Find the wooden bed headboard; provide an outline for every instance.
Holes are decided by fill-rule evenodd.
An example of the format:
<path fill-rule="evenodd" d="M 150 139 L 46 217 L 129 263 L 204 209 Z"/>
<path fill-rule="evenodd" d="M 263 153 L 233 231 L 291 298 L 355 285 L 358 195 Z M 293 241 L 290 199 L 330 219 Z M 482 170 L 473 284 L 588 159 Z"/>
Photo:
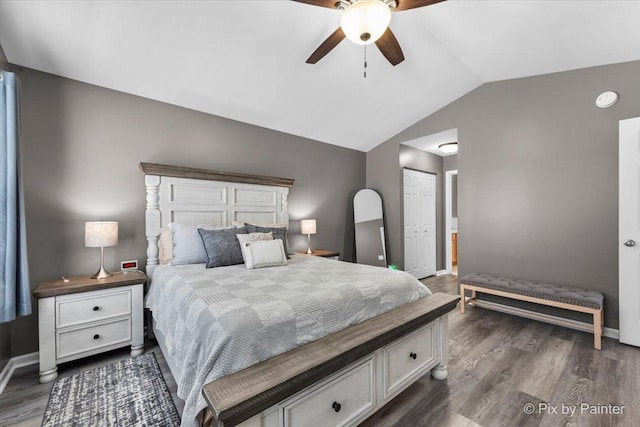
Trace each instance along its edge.
<path fill-rule="evenodd" d="M 158 263 L 158 241 L 161 227 L 165 227 L 171 222 L 195 224 L 213 224 L 223 226 L 231 226 L 233 221 L 261 224 L 274 223 L 288 224 L 289 219 L 287 199 L 290 187 L 295 183 L 292 179 L 269 177 L 149 163 L 140 163 L 140 168 L 145 175 L 146 197 L 145 224 L 147 242 L 147 255 L 146 272 L 150 279 Z"/>

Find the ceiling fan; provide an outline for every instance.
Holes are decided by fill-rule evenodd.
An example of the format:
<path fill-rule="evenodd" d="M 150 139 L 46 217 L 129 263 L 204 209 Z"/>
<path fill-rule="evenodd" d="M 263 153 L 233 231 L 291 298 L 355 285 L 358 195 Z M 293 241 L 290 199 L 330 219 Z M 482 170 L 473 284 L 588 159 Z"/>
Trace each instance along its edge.
<path fill-rule="evenodd" d="M 339 28 L 330 35 L 311 55 L 305 63 L 315 64 L 326 55 L 346 37 L 356 44 L 365 45 L 375 43 L 387 60 L 394 66 L 400 63 L 405 59 L 401 48 L 389 25 L 391 18 L 391 11 L 395 12 L 427 6 L 441 2 L 446 0 L 300 0 L 292 0 L 294 1 L 311 5 L 341 10 L 342 14 Z"/>

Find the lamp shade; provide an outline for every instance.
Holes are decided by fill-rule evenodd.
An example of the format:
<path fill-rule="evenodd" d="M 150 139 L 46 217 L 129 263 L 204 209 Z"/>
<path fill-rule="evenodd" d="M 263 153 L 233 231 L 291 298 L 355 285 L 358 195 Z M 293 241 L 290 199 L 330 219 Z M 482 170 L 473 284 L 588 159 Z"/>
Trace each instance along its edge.
<path fill-rule="evenodd" d="M 105 247 L 116 246 L 118 243 L 118 222 L 99 221 L 101 222 L 85 222 L 85 247 Z"/>
<path fill-rule="evenodd" d="M 354 43 L 362 45 L 370 44 L 378 40 L 384 33 L 389 25 L 391 18 L 391 12 L 389 6 L 380 0 L 361 0 L 352 4 L 343 11 L 340 25 L 347 38 Z"/>
<path fill-rule="evenodd" d="M 316 234 L 316 220 L 314 219 L 307 219 L 305 220 L 301 220 L 301 233 L 304 234 Z"/>

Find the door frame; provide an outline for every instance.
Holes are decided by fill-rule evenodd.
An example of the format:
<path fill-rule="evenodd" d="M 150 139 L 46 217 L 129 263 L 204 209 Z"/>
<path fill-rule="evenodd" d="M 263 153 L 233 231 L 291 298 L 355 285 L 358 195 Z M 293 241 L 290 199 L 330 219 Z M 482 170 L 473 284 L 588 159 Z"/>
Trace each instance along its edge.
<path fill-rule="evenodd" d="M 446 274 L 452 274 L 453 269 L 452 260 L 452 234 L 451 230 L 452 220 L 452 179 L 453 175 L 458 175 L 458 169 L 445 171 L 445 231 L 444 235 L 445 239 L 445 266 Z"/>
<path fill-rule="evenodd" d="M 638 221 L 638 214 L 640 210 L 640 204 L 638 196 L 638 177 L 640 173 L 635 165 L 639 157 L 637 150 L 640 143 L 640 117 L 637 117 L 619 121 L 619 181 L 618 185 L 619 193 L 619 225 L 618 235 L 619 281 L 618 285 L 619 299 L 619 340 L 623 343 L 640 347 L 640 314 L 638 310 L 640 302 L 640 291 L 638 287 L 637 278 L 640 271 L 638 260 L 640 237 L 640 225 Z M 623 243 L 628 240 L 632 240 L 636 242 L 635 246 L 628 247 Z M 634 161 L 634 167 L 629 168 L 628 160 Z"/>

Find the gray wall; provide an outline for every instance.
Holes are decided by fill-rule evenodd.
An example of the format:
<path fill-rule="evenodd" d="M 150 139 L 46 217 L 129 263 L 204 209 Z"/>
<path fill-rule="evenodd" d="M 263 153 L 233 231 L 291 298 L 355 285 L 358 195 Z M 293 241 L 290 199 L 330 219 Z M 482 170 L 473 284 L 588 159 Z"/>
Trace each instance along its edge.
<path fill-rule="evenodd" d="M 11 323 L 0 323 L 0 372 L 4 369 L 8 360 L 11 356 L 11 338 L 10 327 Z M 0 69 L 6 71 L 9 65 L 1 45 L 0 46 Z"/>
<path fill-rule="evenodd" d="M 448 156 L 444 156 L 443 159 L 443 170 L 446 171 L 453 170 L 457 170 L 458 166 L 457 155 L 450 155 Z"/>
<path fill-rule="evenodd" d="M 367 185 L 374 187 L 385 181 L 379 189 L 385 199 L 398 200 L 393 193 L 399 186 L 393 175 L 386 172 L 396 161 L 393 153 L 401 142 L 453 128 L 458 128 L 459 144 L 458 160 L 459 182 L 459 273 L 483 272 L 578 286 L 601 291 L 605 294 L 606 326 L 618 328 L 618 248 L 617 244 L 618 210 L 618 120 L 640 116 L 640 61 L 624 63 L 486 84 L 426 118 L 369 152 L 367 156 L 380 170 L 367 166 Z M 620 102 L 608 109 L 599 109 L 593 104 L 597 95 L 606 90 L 614 90 L 620 94 Z M 386 210 L 391 222 L 398 223 L 399 211 Z M 400 256 L 399 247 L 391 245 L 392 257 Z"/>
<path fill-rule="evenodd" d="M 444 211 L 443 186 L 443 157 L 421 150 L 401 144 L 399 147 L 399 166 L 400 186 L 399 190 L 401 195 L 403 194 L 403 168 L 408 168 L 430 173 L 436 175 L 436 266 L 438 270 L 444 269 L 444 242 L 442 230 L 443 230 Z M 400 251 L 398 264 L 399 268 L 404 268 L 404 223 L 403 219 L 404 205 L 404 197 L 400 196 L 400 200 L 399 209 L 401 214 L 399 218 L 400 222 L 400 232 L 390 233 L 392 239 L 399 241 Z"/>
<path fill-rule="evenodd" d="M 400 218 L 397 213 L 402 213 L 399 207 L 402 199 L 402 173 L 399 167 L 399 144 L 382 144 L 366 153 L 366 186 L 377 191 L 382 197 L 387 246 L 387 263 L 397 265 L 399 269 L 404 269 L 404 260 L 399 254 L 403 253 L 402 229 L 400 223 Z"/>
<path fill-rule="evenodd" d="M 105 250 L 106 269 L 119 270 L 119 261 L 130 259 L 146 260 L 146 241 L 144 231 L 145 190 L 143 176 L 138 168 L 139 161 L 152 162 L 296 179 L 289 198 L 291 225 L 290 241 L 294 249 L 306 249 L 306 237 L 299 234 L 299 218 L 317 218 L 318 235 L 312 236 L 312 247 L 342 251 L 340 256 L 350 261 L 353 251 L 352 196 L 365 185 L 365 153 L 302 138 L 78 82 L 28 69 L 18 71 L 22 82 L 22 123 L 28 241 L 32 287 L 36 287 L 40 281 L 65 275 L 92 274 L 99 264 L 99 250 L 83 247 L 84 222 L 91 220 L 119 220 L 119 245 Z M 37 350 L 37 315 L 12 322 L 13 337 L 12 354 L 17 355 Z"/>

